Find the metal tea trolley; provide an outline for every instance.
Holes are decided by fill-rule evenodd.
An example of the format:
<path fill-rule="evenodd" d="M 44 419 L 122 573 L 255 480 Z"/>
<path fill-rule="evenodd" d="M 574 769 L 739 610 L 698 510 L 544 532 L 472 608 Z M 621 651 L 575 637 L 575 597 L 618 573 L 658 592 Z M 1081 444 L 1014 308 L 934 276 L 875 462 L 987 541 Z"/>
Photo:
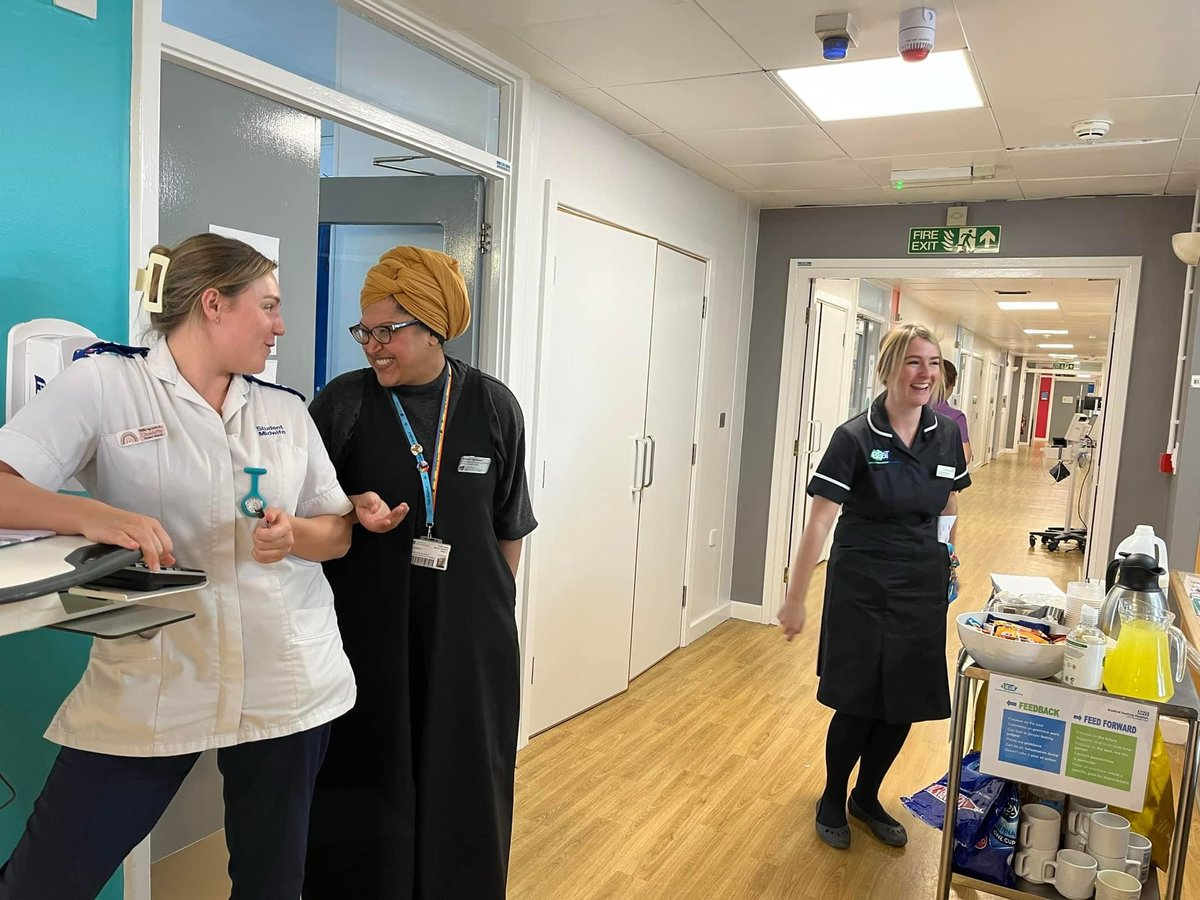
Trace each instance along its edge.
<path fill-rule="evenodd" d="M 953 869 L 954 833 L 968 714 L 969 696 L 972 683 L 986 684 L 993 673 L 976 665 L 965 648 L 959 654 L 956 667 L 955 688 L 950 737 L 951 746 L 946 795 L 947 799 L 939 863 L 937 900 L 948 900 L 952 885 L 1004 898 L 1061 898 L 1053 885 L 1028 885 L 1010 888 L 955 873 Z M 1192 813 L 1196 800 L 1198 753 L 1200 746 L 1200 704 L 1191 678 L 1177 684 L 1173 703 L 1159 703 L 1133 698 L 1124 698 L 1140 704 L 1156 706 L 1159 714 L 1187 721 L 1188 730 L 1174 831 L 1172 836 L 1165 894 L 1160 895 L 1157 874 L 1153 871 L 1142 892 L 1142 900 L 1159 900 L 1160 896 L 1175 900 L 1182 898 L 1183 878 Z M 1063 689 L 1089 694 L 1098 693 L 1056 683 Z"/>

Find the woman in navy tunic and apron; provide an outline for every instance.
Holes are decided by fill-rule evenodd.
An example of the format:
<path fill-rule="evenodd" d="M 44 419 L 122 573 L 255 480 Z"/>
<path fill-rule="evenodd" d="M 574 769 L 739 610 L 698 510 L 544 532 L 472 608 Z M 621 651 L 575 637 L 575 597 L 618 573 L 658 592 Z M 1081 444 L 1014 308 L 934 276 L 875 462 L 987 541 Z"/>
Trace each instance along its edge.
<path fill-rule="evenodd" d="M 335 378 L 313 404 L 312 412 L 344 487 L 355 503 L 358 522 L 350 552 L 339 565 L 328 566 L 346 647 L 360 686 L 358 707 L 335 727 L 315 793 L 304 900 L 409 900 L 500 900 L 505 896 L 512 813 L 519 705 L 519 658 L 515 612 L 515 576 L 523 538 L 535 528 L 525 477 L 523 421 L 520 408 L 504 384 L 443 353 L 442 342 L 465 333 L 471 318 L 467 291 L 454 259 L 433 251 L 402 246 L 389 251 L 368 274 L 361 296 L 362 321 L 350 329 L 372 366 Z"/>
<path fill-rule="evenodd" d="M 835 518 L 838 522 L 827 570 L 818 659 L 818 701 L 834 710 L 826 743 L 826 787 L 816 809 L 816 832 L 831 846 L 844 850 L 851 843 L 846 809 L 885 843 L 902 847 L 908 839 L 903 826 L 890 817 L 879 802 L 878 791 L 914 722 L 948 718 L 950 709 L 945 653 L 950 561 L 948 547 L 938 539 L 938 517 L 957 515 L 957 493 L 971 484 L 957 427 L 951 420 L 934 412 L 930 405 L 940 399 L 941 353 L 936 339 L 925 326 L 914 324 L 896 328 L 883 339 L 877 373 L 886 390 L 866 411 L 837 428 L 807 489 L 814 502 L 792 569 L 793 574 L 779 619 L 788 641 L 804 627 L 805 599 L 815 566 Z M 854 790 L 847 799 L 849 776 L 857 763 L 860 770 Z"/>

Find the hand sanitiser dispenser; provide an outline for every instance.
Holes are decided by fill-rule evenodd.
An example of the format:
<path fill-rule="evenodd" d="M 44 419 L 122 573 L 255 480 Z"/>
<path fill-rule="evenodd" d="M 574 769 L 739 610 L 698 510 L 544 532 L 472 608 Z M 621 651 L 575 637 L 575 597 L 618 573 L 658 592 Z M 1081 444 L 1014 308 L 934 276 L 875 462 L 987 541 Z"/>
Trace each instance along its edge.
<path fill-rule="evenodd" d="M 20 323 L 11 328 L 8 335 L 5 409 L 7 421 L 51 380 L 71 363 L 75 351 L 86 347 L 98 340 L 95 334 L 75 323 L 61 319 L 43 318 Z"/>

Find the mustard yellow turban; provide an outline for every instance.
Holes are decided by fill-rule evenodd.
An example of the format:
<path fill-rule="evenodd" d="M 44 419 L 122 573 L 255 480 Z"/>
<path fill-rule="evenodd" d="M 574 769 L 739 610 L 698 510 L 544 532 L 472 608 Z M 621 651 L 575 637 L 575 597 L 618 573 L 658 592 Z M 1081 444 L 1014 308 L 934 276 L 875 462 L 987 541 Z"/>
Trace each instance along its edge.
<path fill-rule="evenodd" d="M 470 326 L 471 312 L 467 289 L 456 260 L 441 252 L 409 246 L 399 246 L 385 253 L 368 272 L 361 292 L 360 303 L 362 309 L 382 300 L 392 298 L 424 325 L 448 341 L 463 334 Z"/>

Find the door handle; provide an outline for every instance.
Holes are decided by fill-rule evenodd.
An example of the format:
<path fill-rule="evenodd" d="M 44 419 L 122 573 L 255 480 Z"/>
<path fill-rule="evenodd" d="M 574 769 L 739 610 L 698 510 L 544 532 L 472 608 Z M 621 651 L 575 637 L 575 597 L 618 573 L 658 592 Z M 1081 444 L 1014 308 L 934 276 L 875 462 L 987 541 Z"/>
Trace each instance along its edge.
<path fill-rule="evenodd" d="M 656 443 L 653 436 L 647 436 L 647 440 L 649 448 L 648 463 L 649 479 L 643 483 L 643 488 L 649 488 L 653 486 L 655 475 L 656 447 Z"/>
<path fill-rule="evenodd" d="M 635 455 L 634 476 L 631 491 L 635 494 L 640 493 L 644 486 L 645 467 L 646 463 L 645 444 L 644 440 L 639 437 L 634 437 L 635 449 Z"/>
<path fill-rule="evenodd" d="M 815 453 L 820 449 L 821 441 L 823 438 L 823 421 L 813 419 L 810 425 L 810 440 L 809 453 Z"/>

